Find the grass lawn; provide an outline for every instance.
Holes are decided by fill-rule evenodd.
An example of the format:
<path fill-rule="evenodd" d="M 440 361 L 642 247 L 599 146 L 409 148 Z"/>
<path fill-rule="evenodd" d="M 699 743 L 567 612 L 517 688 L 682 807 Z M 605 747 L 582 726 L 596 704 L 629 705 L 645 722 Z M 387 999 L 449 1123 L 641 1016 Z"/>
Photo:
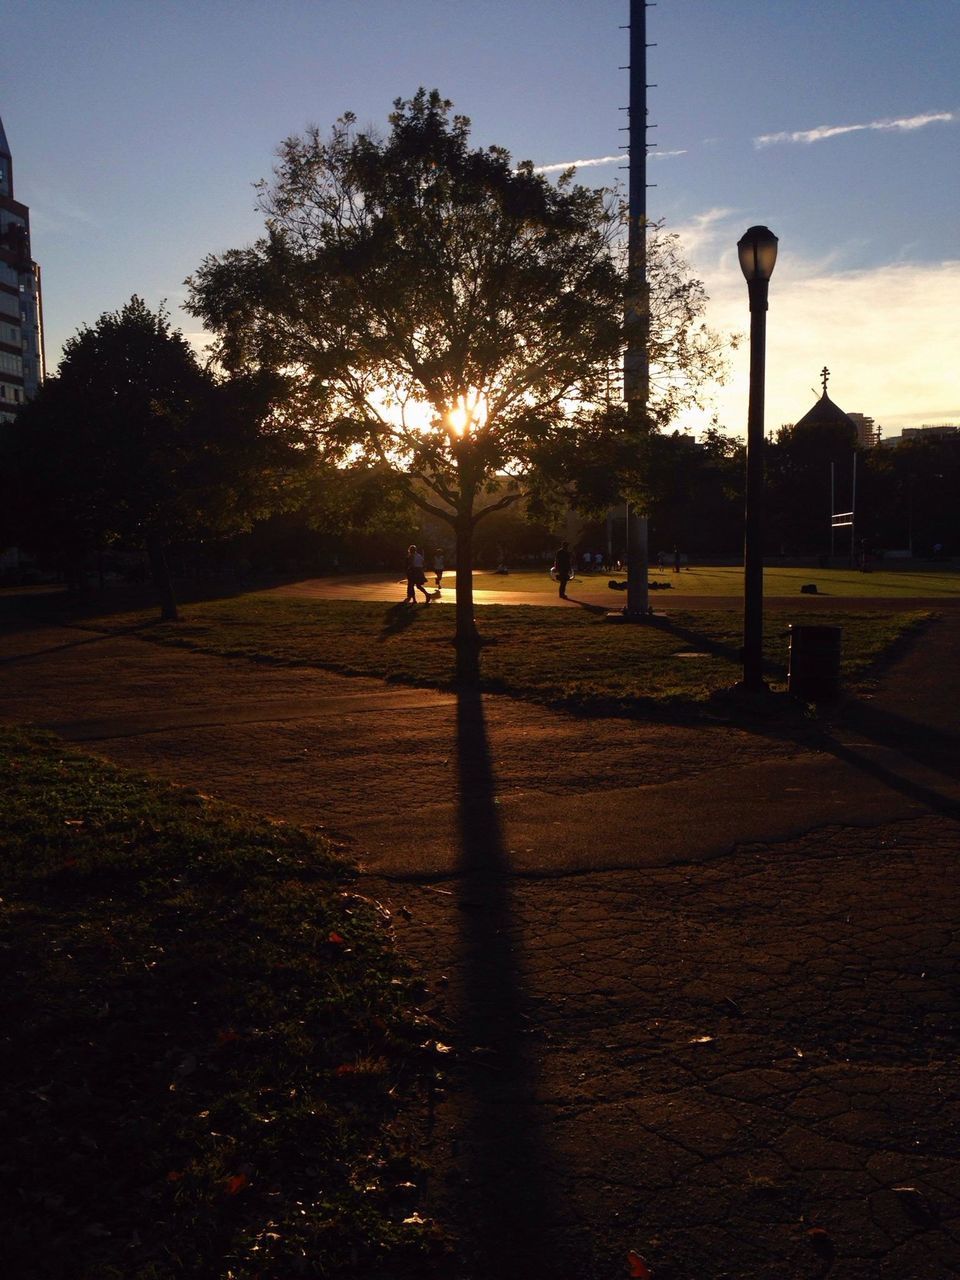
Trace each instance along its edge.
<path fill-rule="evenodd" d="M 477 614 L 485 645 L 480 663 L 485 688 L 582 710 L 653 710 L 701 703 L 737 682 L 742 623 L 740 609 L 686 612 L 678 609 L 651 625 L 611 625 L 602 612 L 579 609 L 558 610 L 526 606 L 486 606 Z M 369 602 L 301 599 L 254 594 L 186 606 L 180 623 L 158 624 L 145 614 L 115 615 L 89 624 L 108 627 L 145 623 L 139 634 L 157 643 L 183 646 L 228 657 L 290 665 L 317 666 L 342 672 L 439 687 L 450 686 L 454 675 L 452 606 L 437 604 L 416 607 Z M 931 615 L 916 611 L 843 612 L 840 605 L 836 612 L 817 612 L 816 625 L 841 625 L 844 633 L 842 675 L 848 683 L 862 679 L 892 644 Z M 788 615 L 768 613 L 765 648 L 768 676 L 775 686 L 786 685 Z M 811 621 L 799 611 L 797 622 Z"/>
<path fill-rule="evenodd" d="M 779 596 L 796 597 L 802 584 L 815 583 L 819 594 L 840 599 L 845 597 L 928 598 L 960 596 L 960 571 L 945 568 L 876 570 L 866 573 L 848 569 L 780 568 L 768 566 L 764 570 L 764 595 L 774 597 Z M 651 593 L 654 603 L 662 602 L 672 607 L 675 599 L 684 595 L 743 598 L 743 569 L 739 566 L 693 566 L 675 574 L 669 566 L 663 572 L 651 567 L 650 580 L 669 584 L 669 591 Z M 488 591 L 531 591 L 556 592 L 556 586 L 546 569 L 538 572 L 511 572 L 507 576 L 485 571 L 474 575 L 475 587 Z M 579 575 L 570 593 L 580 584 L 602 590 L 611 578 L 624 582 L 627 575 L 623 572 Z M 618 593 L 610 591 L 611 608 L 619 607 Z"/>
<path fill-rule="evenodd" d="M 0 1159 L 8 1215 L 4 1239 L 5 1274 L 46 1280 L 174 1280 L 183 1276 L 275 1280 L 303 1274 L 392 1277 L 424 1274 L 438 1232 L 415 1215 L 409 1183 L 418 1181 L 396 1126 L 399 1104 L 433 1079 L 437 1045 L 413 1004 L 412 986 L 391 950 L 378 906 L 350 891 L 351 870 L 324 841 L 291 828 L 260 821 L 194 793 L 147 781 L 64 748 L 54 738 L 0 729 L 0 911 L 3 923 L 4 1058 L 0 1090 L 8 1135 Z"/>

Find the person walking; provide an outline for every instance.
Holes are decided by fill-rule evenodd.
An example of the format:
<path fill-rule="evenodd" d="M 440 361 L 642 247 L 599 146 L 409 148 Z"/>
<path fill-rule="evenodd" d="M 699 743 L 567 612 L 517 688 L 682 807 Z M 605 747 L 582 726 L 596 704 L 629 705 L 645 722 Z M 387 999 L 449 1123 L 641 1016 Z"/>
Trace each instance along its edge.
<path fill-rule="evenodd" d="M 437 592 L 440 592 L 445 563 L 444 548 L 437 548 L 434 555 L 433 564 L 433 570 L 435 577 L 435 581 Z"/>
<path fill-rule="evenodd" d="M 427 603 L 433 598 L 425 586 L 426 578 L 424 567 L 424 558 L 414 543 L 407 548 L 407 563 L 406 567 L 407 587 L 405 603 L 416 603 L 416 589 L 422 590 L 425 598 L 423 603 Z"/>
<path fill-rule="evenodd" d="M 567 600 L 566 587 L 572 575 L 572 561 L 569 543 L 564 541 L 557 550 L 554 563 L 559 589 L 559 597 Z"/>

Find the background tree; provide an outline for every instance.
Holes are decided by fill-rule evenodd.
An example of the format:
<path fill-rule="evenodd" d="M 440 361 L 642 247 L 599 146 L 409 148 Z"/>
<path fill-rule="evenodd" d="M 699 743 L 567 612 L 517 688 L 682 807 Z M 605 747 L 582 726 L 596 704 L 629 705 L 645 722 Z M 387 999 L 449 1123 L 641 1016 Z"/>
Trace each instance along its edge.
<path fill-rule="evenodd" d="M 165 619 L 178 616 L 165 556 L 173 539 L 235 532 L 283 502 L 285 473 L 304 461 L 290 430 L 272 416 L 273 386 L 261 374 L 220 382 L 199 364 L 182 335 L 171 330 L 164 310 L 154 313 L 136 296 L 119 311 L 102 315 L 94 327 L 83 329 L 67 342 L 57 377 L 48 381 L 4 435 L 4 487 L 12 526 L 21 545 L 54 553 L 76 571 L 89 551 L 117 542 L 146 548 Z"/>
<path fill-rule="evenodd" d="M 681 252 L 679 237 L 652 223 L 647 230 L 647 271 L 650 312 L 648 343 L 649 391 L 642 419 L 620 400 L 621 373 L 619 362 L 608 370 L 608 381 L 602 403 L 579 406 L 574 429 L 547 434 L 536 444 L 530 511 L 540 518 L 558 518 L 564 506 L 571 505 L 588 519 L 601 517 L 612 507 L 628 502 L 649 515 L 651 537 L 660 536 L 662 545 L 702 546 L 701 526 L 715 515 L 719 545 L 728 545 L 731 468 L 742 464 L 742 456 L 715 426 L 707 430 L 700 444 L 691 436 L 667 430 L 683 409 L 703 408 L 703 393 L 709 385 L 724 381 L 728 351 L 737 345 L 737 338 L 712 331 L 703 319 L 708 299 L 702 281 L 692 276 Z M 621 242 L 616 252 L 620 274 L 626 276 L 625 244 Z M 708 501 L 712 511 L 700 510 L 697 499 Z M 733 483 L 742 495 L 742 481 Z M 739 537 L 742 542 L 742 504 Z"/>
<path fill-rule="evenodd" d="M 553 187 L 527 163 L 516 166 L 503 148 L 470 149 L 469 122 L 436 93 L 420 90 L 410 102 L 397 100 L 386 139 L 357 129 L 352 115 L 341 118 L 326 141 L 315 129 L 283 143 L 274 182 L 261 190 L 267 234 L 252 247 L 205 260 L 191 281 L 191 308 L 219 337 L 218 355 L 227 367 L 283 371 L 289 376 L 289 411 L 310 424 L 329 458 L 374 460 L 404 478 L 413 503 L 451 526 L 456 548 L 458 641 L 475 639 L 472 592 L 473 540 L 478 522 L 516 502 L 542 442 L 571 423 L 571 408 L 601 401 L 621 340 L 622 283 L 610 250 L 618 225 L 617 210 L 603 194 L 574 185 L 568 175 Z"/>

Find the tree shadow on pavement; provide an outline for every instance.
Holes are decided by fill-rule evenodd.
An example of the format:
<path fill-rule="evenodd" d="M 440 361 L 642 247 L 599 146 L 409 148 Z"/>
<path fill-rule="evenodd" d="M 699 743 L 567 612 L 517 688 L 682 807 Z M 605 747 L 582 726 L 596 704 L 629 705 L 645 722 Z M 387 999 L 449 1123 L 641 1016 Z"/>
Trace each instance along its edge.
<path fill-rule="evenodd" d="M 559 1209 L 538 1120 L 536 1065 L 529 1040 L 521 966 L 522 939 L 512 910 L 510 869 L 497 809 L 496 783 L 486 727 L 482 695 L 475 680 L 463 679 L 457 692 L 457 767 L 461 925 L 459 951 L 463 1005 L 459 1018 L 460 1041 L 464 1051 L 462 1171 L 466 1183 L 460 1206 L 466 1224 L 467 1245 L 475 1254 L 473 1274 L 513 1280 L 540 1274 L 550 1233 L 548 1225 Z"/>
<path fill-rule="evenodd" d="M 818 744 L 820 748 L 886 786 L 944 816 L 955 819 L 960 818 L 960 798 L 946 794 L 939 788 L 909 776 L 903 766 L 908 761 L 941 776 L 948 783 L 960 783 L 960 736 L 853 699 L 843 707 L 842 718 L 834 727 L 824 727 Z M 850 730 L 865 742 L 845 740 Z M 870 752 L 876 748 L 885 753 L 881 759 Z"/>
<path fill-rule="evenodd" d="M 956 708 L 960 694 L 960 680 L 955 657 L 960 640 L 960 615 L 953 613 L 908 634 L 885 659 L 878 697 L 866 699 L 855 697 L 843 703 L 823 726 L 821 748 L 937 813 L 952 818 L 960 817 L 960 736 L 956 724 Z M 917 776 L 917 767 L 936 777 Z"/>
<path fill-rule="evenodd" d="M 909 718 L 855 699 L 846 705 L 843 712 L 843 723 L 877 744 L 888 746 L 953 780 L 960 780 L 960 735 Z"/>

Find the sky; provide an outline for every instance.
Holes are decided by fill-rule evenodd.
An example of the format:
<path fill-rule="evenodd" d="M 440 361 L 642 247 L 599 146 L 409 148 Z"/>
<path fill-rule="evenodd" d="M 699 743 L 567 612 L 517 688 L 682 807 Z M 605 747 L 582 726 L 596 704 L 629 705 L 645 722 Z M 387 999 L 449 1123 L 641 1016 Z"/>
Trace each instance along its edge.
<path fill-rule="evenodd" d="M 626 180 L 617 157 L 626 122 L 629 0 L 144 0 L 35 0 L 6 8 L 0 22 L 5 50 L 0 110 L 13 157 L 15 196 L 31 209 L 33 253 L 42 267 L 48 364 L 55 369 L 65 339 L 138 293 L 154 308 L 165 299 L 175 324 L 200 344 L 198 322 L 182 310 L 186 278 L 206 256 L 251 243 L 262 229 L 253 183 L 270 176 L 279 142 L 315 123 L 325 130 L 345 110 L 382 129 L 393 100 L 435 86 L 472 120 L 476 145 L 495 143 L 543 167 L 582 161 L 577 178 L 592 186 Z M 723 333 L 747 333 L 747 290 L 737 265 L 735 242 L 752 224 L 767 224 L 781 240 L 768 313 L 766 419 L 768 431 L 802 416 L 820 395 L 820 369 L 830 367 L 829 395 L 844 409 L 872 415 L 887 436 L 924 423 L 960 422 L 960 0 L 659 0 L 647 17 L 650 140 L 648 215 L 680 234 L 687 260 L 711 296 L 706 319 Z M 697 430 L 714 413 L 727 432 L 744 435 L 747 409 L 747 349 L 734 352 L 727 384 L 712 391 L 708 411 L 679 424 Z"/>

